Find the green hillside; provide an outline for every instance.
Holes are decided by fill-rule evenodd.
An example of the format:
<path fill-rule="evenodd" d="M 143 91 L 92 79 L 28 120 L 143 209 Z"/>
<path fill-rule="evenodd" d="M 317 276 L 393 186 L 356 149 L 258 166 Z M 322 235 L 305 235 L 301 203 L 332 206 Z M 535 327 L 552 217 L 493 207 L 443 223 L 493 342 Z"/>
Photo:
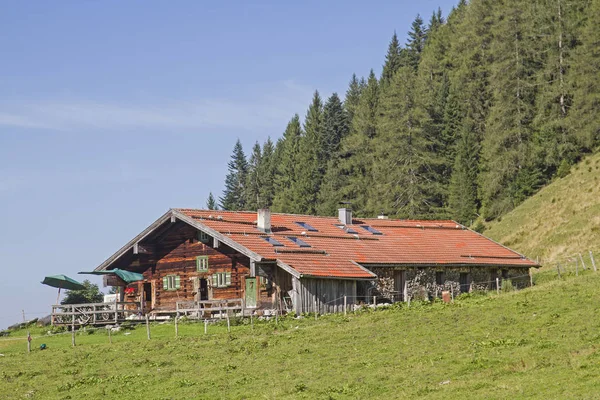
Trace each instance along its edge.
<path fill-rule="evenodd" d="M 600 262 L 600 154 L 587 157 L 572 168 L 570 174 L 555 181 L 524 202 L 518 207 L 498 220 L 490 223 L 484 234 L 532 258 L 540 257 L 542 263 L 555 265 L 556 261 L 564 262 L 568 256 L 578 253 L 586 254 L 591 250 L 597 255 L 596 259 Z"/>
<path fill-rule="evenodd" d="M 222 327 L 211 326 L 209 334 L 204 336 L 202 324 L 185 324 L 180 327 L 180 337 L 175 340 L 173 324 L 153 325 L 152 340 L 148 341 L 143 326 L 128 335 L 121 332 L 114 335 L 112 346 L 104 332 L 77 335 L 77 348 L 70 347 L 70 334 L 33 339 L 34 351 L 28 355 L 22 330 L 0 340 L 0 399 L 72 399 L 91 398 L 164 399 L 197 398 L 268 399 L 281 398 L 327 399 L 424 398 L 442 399 L 457 398 L 595 398 L 600 392 L 600 320 L 590 317 L 598 314 L 597 288 L 600 284 L 600 275 L 588 271 L 584 275 L 551 281 L 517 292 L 460 299 L 453 304 L 415 304 L 346 316 L 338 315 L 320 318 L 285 319 L 275 326 L 274 321 L 257 324 L 253 330 L 248 326 L 234 326 L 231 335 Z M 37 349 L 42 342 L 48 345 L 47 351 Z"/>

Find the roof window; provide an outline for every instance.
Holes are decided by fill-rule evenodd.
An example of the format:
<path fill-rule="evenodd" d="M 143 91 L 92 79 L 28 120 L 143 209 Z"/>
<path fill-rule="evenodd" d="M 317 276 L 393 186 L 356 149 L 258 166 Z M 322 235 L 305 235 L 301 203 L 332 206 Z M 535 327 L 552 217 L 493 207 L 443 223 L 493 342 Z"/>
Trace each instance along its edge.
<path fill-rule="evenodd" d="M 264 240 L 273 246 L 278 247 L 283 247 L 284 245 L 273 237 L 266 236 L 261 238 L 265 239 Z"/>
<path fill-rule="evenodd" d="M 367 225 L 361 225 L 361 229 L 362 228 L 367 231 L 373 234 L 374 235 L 382 235 L 383 233 L 372 227 Z"/>
<path fill-rule="evenodd" d="M 345 233 L 352 234 L 358 234 L 358 232 L 352 228 L 342 224 L 336 224 L 334 225 L 343 230 L 344 230 Z"/>
<path fill-rule="evenodd" d="M 310 248 L 311 246 L 303 240 L 293 236 L 288 236 L 287 238 L 291 241 L 298 245 L 299 247 L 304 248 Z"/>
<path fill-rule="evenodd" d="M 310 232 L 318 232 L 318 230 L 309 224 L 304 222 L 296 222 L 294 223 L 300 226 Z"/>

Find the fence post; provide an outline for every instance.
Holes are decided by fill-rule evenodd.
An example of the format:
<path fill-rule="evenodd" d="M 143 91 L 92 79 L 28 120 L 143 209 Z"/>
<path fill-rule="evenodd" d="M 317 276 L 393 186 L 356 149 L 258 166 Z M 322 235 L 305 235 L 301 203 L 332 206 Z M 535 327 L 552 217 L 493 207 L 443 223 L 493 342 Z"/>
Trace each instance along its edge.
<path fill-rule="evenodd" d="M 317 320 L 318 316 L 317 304 L 316 295 L 315 295 L 313 303 L 315 315 L 315 320 Z"/>
<path fill-rule="evenodd" d="M 575 258 L 576 270 L 576 276 L 578 276 L 578 271 L 579 265 L 578 267 L 578 262 L 577 258 Z"/>
<path fill-rule="evenodd" d="M 207 330 L 208 320 L 206 319 L 204 319 L 204 334 L 207 334 Z"/>
<path fill-rule="evenodd" d="M 149 316 L 147 313 L 145 316 L 146 329 L 147 333 L 147 339 L 150 340 L 151 338 L 151 334 L 149 322 Z"/>
<path fill-rule="evenodd" d="M 177 312 L 175 318 L 175 336 L 177 339 L 178 335 L 178 324 L 179 316 L 179 312 Z"/>
<path fill-rule="evenodd" d="M 530 282 L 530 287 L 533 287 L 533 276 L 531 270 L 531 269 L 528 270 L 529 274 Z"/>
<path fill-rule="evenodd" d="M 589 252 L 590 258 L 593 268 L 594 272 L 597 272 L 597 270 L 595 262 L 592 251 L 590 250 Z"/>
<path fill-rule="evenodd" d="M 376 305 L 376 296 L 373 296 L 373 304 Z"/>
<path fill-rule="evenodd" d="M 72 346 L 74 347 L 76 346 L 75 331 L 75 309 L 74 304 L 71 308 L 72 312 Z"/>
<path fill-rule="evenodd" d="M 230 319 L 229 314 L 230 313 L 226 312 L 227 328 L 228 333 L 232 332 L 231 331 L 230 324 Z"/>
<path fill-rule="evenodd" d="M 108 331 L 109 344 L 112 344 L 112 338 L 111 334 L 112 332 L 112 328 L 109 328 Z"/>
<path fill-rule="evenodd" d="M 32 340 L 29 329 L 27 332 L 27 350 L 29 354 L 31 351 L 31 342 Z"/>
<path fill-rule="evenodd" d="M 500 284 L 499 279 L 500 278 L 496 277 L 496 285 L 497 295 L 501 294 L 500 293 Z"/>
<path fill-rule="evenodd" d="M 560 267 L 560 263 L 557 263 L 557 272 L 559 280 L 561 278 Z"/>
<path fill-rule="evenodd" d="M 344 295 L 344 314 L 346 317 L 347 313 L 347 295 Z"/>
<path fill-rule="evenodd" d="M 579 258 L 580 258 L 583 269 L 584 270 L 586 270 L 587 269 L 585 264 L 581 253 L 579 253 Z"/>

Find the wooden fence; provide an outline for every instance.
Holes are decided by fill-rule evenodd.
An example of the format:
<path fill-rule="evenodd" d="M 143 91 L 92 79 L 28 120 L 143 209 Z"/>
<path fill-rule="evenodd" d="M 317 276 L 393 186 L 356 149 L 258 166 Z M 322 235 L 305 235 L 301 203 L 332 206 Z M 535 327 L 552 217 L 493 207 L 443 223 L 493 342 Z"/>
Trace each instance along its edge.
<path fill-rule="evenodd" d="M 109 302 L 106 303 L 68 304 L 62 305 L 53 305 L 51 317 L 52 325 L 69 325 L 73 326 L 94 325 L 104 325 L 117 323 L 130 319 L 141 319 L 142 309 L 139 302 Z"/>

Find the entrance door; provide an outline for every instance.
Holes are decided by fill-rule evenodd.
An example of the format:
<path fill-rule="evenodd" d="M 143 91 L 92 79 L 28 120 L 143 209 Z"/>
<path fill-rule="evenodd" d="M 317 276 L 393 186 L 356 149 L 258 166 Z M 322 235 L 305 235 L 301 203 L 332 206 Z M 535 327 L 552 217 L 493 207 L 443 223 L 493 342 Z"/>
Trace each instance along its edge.
<path fill-rule="evenodd" d="M 208 300 L 208 286 L 207 279 L 202 278 L 200 279 L 199 280 L 199 300 L 201 301 Z"/>
<path fill-rule="evenodd" d="M 256 278 L 245 278 L 245 297 L 246 307 L 252 308 L 257 306 L 257 295 Z"/>
<path fill-rule="evenodd" d="M 401 271 L 399 269 L 398 271 L 394 271 L 394 298 L 396 299 L 405 301 L 405 296 L 406 294 L 404 293 L 405 289 L 406 276 L 405 271 Z"/>
<path fill-rule="evenodd" d="M 153 308 L 153 296 L 152 283 L 148 282 L 144 283 L 143 284 L 143 289 L 142 287 L 143 292 L 141 298 L 141 302 L 143 300 L 144 304 L 143 306 L 144 310 L 148 310 Z"/>

